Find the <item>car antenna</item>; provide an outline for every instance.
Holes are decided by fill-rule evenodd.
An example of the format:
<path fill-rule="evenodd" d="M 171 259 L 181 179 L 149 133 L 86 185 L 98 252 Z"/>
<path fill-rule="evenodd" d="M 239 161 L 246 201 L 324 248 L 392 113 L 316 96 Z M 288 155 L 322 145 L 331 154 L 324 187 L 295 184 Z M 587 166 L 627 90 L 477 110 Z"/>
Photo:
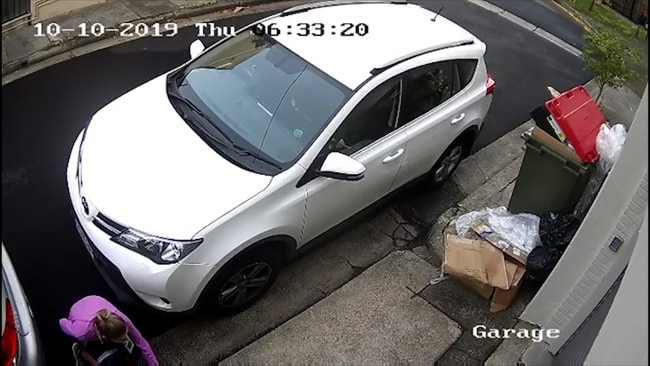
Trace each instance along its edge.
<path fill-rule="evenodd" d="M 437 17 L 438 17 L 438 16 L 442 11 L 444 8 L 444 6 L 441 6 L 440 10 L 439 10 L 431 20 L 431 21 L 435 22 Z"/>

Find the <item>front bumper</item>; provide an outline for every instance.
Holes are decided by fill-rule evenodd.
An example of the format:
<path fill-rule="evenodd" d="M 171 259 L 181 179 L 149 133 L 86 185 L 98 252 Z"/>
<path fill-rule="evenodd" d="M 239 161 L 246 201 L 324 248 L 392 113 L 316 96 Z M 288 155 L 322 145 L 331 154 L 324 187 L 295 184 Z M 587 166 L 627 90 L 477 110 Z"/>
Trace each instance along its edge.
<path fill-rule="evenodd" d="M 78 154 L 81 141 L 81 134 L 72 149 L 67 171 L 68 188 L 78 231 L 89 253 L 99 272 L 116 295 L 122 301 L 134 304 L 145 304 L 156 309 L 169 312 L 181 312 L 192 310 L 197 301 L 200 290 L 198 286 L 208 274 L 210 266 L 196 265 L 184 265 L 180 263 L 161 265 L 110 240 L 110 236 L 102 230 L 93 222 L 94 218 L 86 215 L 83 209 L 77 175 Z"/>
<path fill-rule="evenodd" d="M 96 268 L 102 277 L 120 301 L 133 305 L 141 305 L 145 303 L 131 288 L 126 281 L 117 267 L 105 256 L 97 248 L 91 241 L 81 225 L 78 218 L 75 213 L 75 224 L 82 241 L 86 247 Z"/>

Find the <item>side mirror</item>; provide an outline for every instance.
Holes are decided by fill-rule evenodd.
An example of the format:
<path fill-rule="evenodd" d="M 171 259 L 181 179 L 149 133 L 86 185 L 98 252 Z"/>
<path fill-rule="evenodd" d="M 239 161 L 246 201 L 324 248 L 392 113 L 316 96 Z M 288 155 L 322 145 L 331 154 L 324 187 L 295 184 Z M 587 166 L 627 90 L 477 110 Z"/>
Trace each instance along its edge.
<path fill-rule="evenodd" d="M 364 176 L 366 169 L 364 165 L 349 156 L 336 152 L 331 152 L 326 158 L 318 172 L 319 175 L 325 177 L 339 180 L 354 181 L 361 180 Z"/>
<path fill-rule="evenodd" d="M 204 51 L 205 47 L 202 41 L 198 39 L 191 43 L 189 50 L 191 59 L 193 59 L 200 55 L 203 51 Z"/>

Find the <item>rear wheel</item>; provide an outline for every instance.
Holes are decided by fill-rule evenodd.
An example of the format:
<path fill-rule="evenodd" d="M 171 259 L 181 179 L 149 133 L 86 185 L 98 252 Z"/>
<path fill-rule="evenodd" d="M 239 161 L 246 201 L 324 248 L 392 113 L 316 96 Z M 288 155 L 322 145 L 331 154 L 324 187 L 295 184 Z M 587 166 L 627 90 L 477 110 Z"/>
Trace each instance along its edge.
<path fill-rule="evenodd" d="M 466 145 L 461 141 L 456 141 L 442 155 L 433 167 L 429 172 L 426 178 L 426 182 L 427 186 L 434 189 L 442 186 L 455 171 L 462 160 L 466 152 Z"/>
<path fill-rule="evenodd" d="M 206 290 L 204 305 L 204 311 L 232 314 L 240 312 L 251 306 L 265 294 L 277 278 L 282 266 L 282 257 L 273 247 L 264 247 L 244 254 L 235 258 L 224 267 L 217 275 Z"/>

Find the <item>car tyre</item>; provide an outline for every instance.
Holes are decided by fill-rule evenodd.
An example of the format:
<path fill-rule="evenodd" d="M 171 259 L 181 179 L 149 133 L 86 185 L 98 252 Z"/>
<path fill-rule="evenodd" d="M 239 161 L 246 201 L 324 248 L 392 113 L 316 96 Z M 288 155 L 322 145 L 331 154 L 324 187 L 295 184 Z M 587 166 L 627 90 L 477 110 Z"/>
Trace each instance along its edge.
<path fill-rule="evenodd" d="M 432 189 L 440 188 L 453 174 L 464 157 L 466 153 L 467 147 L 463 140 L 454 142 L 451 146 L 449 146 L 434 165 L 427 175 L 425 181 L 426 186 Z"/>
<path fill-rule="evenodd" d="M 226 314 L 230 315 L 238 313 L 249 307 L 262 297 L 274 283 L 283 265 L 282 255 L 272 247 L 262 247 L 235 257 L 220 270 L 208 286 L 204 295 L 203 310 L 211 313 Z"/>

